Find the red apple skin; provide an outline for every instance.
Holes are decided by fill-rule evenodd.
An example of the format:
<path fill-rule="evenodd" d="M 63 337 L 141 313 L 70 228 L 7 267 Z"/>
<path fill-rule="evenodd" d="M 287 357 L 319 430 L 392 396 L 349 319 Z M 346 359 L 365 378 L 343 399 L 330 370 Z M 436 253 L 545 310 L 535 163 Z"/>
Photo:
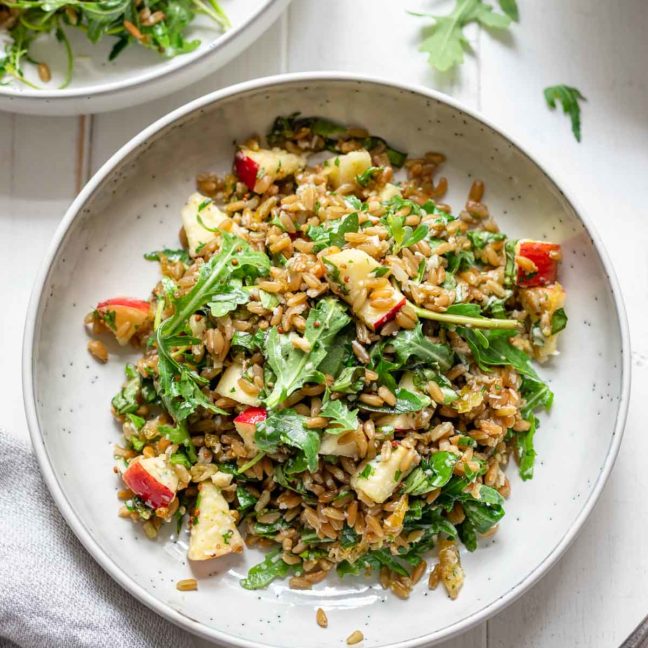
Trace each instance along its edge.
<path fill-rule="evenodd" d="M 129 488 L 149 506 L 155 509 L 168 506 L 174 497 L 174 493 L 166 486 L 160 482 L 143 467 L 139 461 L 130 464 L 130 465 L 123 474 L 123 480 Z"/>
<path fill-rule="evenodd" d="M 374 331 L 378 331 L 384 325 L 395 318 L 399 311 L 405 306 L 406 302 L 406 298 L 405 297 L 400 301 L 386 313 L 373 324 Z"/>
<path fill-rule="evenodd" d="M 241 412 L 234 420 L 234 424 L 238 423 L 255 425 L 266 420 L 267 416 L 267 412 L 265 408 L 259 407 L 251 407 Z"/>
<path fill-rule="evenodd" d="M 253 159 L 249 157 L 242 151 L 239 151 L 235 154 L 234 165 L 236 173 L 240 180 L 247 186 L 250 191 L 253 191 L 256 183 L 259 170 L 259 166 Z"/>
<path fill-rule="evenodd" d="M 119 306 L 130 308 L 132 308 L 143 311 L 148 312 L 150 308 L 149 302 L 127 297 L 116 297 L 104 301 L 97 304 L 97 310 L 99 310 L 110 307 Z"/>
<path fill-rule="evenodd" d="M 545 286 L 555 283 L 557 279 L 558 261 L 556 257 L 559 257 L 560 251 L 560 245 L 552 243 L 533 241 L 521 241 L 518 245 L 516 256 L 524 257 L 532 261 L 537 268 L 537 272 L 528 274 L 518 265 L 516 282 L 518 286 L 527 288 Z"/>

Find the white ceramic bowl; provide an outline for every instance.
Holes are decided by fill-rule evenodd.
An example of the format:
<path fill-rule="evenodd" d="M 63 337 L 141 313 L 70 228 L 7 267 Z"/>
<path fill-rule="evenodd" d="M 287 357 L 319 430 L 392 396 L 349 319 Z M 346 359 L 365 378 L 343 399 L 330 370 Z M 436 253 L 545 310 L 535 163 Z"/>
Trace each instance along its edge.
<path fill-rule="evenodd" d="M 97 44 L 93 44 L 78 30 L 71 28 L 66 29 L 75 53 L 75 70 L 70 86 L 59 90 L 66 64 L 62 48 L 53 35 L 40 38 L 34 44 L 32 53 L 40 60 L 50 61 L 54 78 L 42 89 L 33 89 L 16 81 L 0 86 L 0 110 L 31 114 L 57 116 L 96 113 L 137 105 L 174 92 L 204 77 L 220 68 L 253 43 L 277 18 L 291 0 L 220 0 L 233 26 L 224 33 L 210 18 L 199 16 L 187 29 L 187 40 L 198 38 L 202 43 L 194 52 L 167 60 L 150 50 L 134 45 L 129 46 L 112 62 L 108 62 L 108 55 L 115 42 L 115 38 L 104 38 Z M 27 76 L 30 81 L 42 86 L 33 66 L 27 65 Z"/>
<path fill-rule="evenodd" d="M 628 336 L 619 289 L 598 237 L 553 180 L 522 148 L 474 113 L 432 91 L 379 80 L 327 73 L 278 77 L 247 83 L 203 97 L 156 122 L 113 156 L 83 190 L 61 223 L 34 291 L 27 322 L 24 352 L 24 391 L 33 444 L 49 488 L 71 527 L 98 562 L 123 586 L 156 611 L 192 632 L 232 645 L 303 648 L 336 644 L 357 628 L 365 633 L 365 646 L 418 647 L 457 634 L 498 611 L 530 587 L 555 563 L 582 525 L 600 493 L 617 454 L 626 413 L 629 387 Z M 512 494 L 499 533 L 474 553 L 462 555 L 467 578 L 459 599 L 451 602 L 441 591 L 429 592 L 422 581 L 405 603 L 366 580 L 326 582 L 309 591 L 290 591 L 282 581 L 265 591 L 249 592 L 239 587 L 238 578 L 261 557 L 254 551 L 204 567 L 214 575 L 201 579 L 198 592 L 177 592 L 174 583 L 193 574 L 180 547 L 164 540 L 149 542 L 133 524 L 118 518 L 111 447 L 119 435 L 109 411 L 109 400 L 122 383 L 123 353 L 101 367 L 88 355 L 82 317 L 100 298 L 116 294 L 147 295 L 157 276 L 157 266 L 141 259 L 144 252 L 177 241 L 180 208 L 193 187 L 195 173 L 209 169 L 224 171 L 232 164 L 232 141 L 267 129 L 275 115 L 298 111 L 364 126 L 410 154 L 439 149 L 449 155 L 444 174 L 450 179 L 450 204 L 461 206 L 473 177 L 486 180 L 486 201 L 505 231 L 512 235 L 560 241 L 565 254 L 560 276 L 567 289 L 569 325 L 561 342 L 562 354 L 542 371 L 556 392 L 555 407 L 536 434 L 539 458 L 534 481 L 522 483 L 511 465 Z M 325 633 L 315 625 L 315 607 L 326 609 L 330 627 Z"/>

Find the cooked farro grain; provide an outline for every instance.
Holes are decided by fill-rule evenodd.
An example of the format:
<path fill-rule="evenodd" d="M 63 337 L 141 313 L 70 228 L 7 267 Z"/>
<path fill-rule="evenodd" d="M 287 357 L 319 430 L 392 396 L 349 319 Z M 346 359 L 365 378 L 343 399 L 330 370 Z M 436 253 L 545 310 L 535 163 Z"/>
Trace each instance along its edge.
<path fill-rule="evenodd" d="M 198 589 L 198 585 L 197 580 L 193 578 L 188 578 L 190 579 L 185 579 L 181 580 L 176 583 L 176 589 L 180 591 L 194 591 Z"/>
<path fill-rule="evenodd" d="M 313 121 L 294 116 L 277 120 L 264 150 L 258 137 L 245 142 L 236 157 L 235 175 L 201 174 L 183 216 L 182 253 L 158 252 L 163 277 L 148 301 L 118 298 L 101 302 L 84 320 L 93 334 L 114 333 L 119 343 L 139 346 L 143 357 L 127 369 L 127 381 L 111 405 L 123 428 L 123 441 L 113 452 L 127 488 L 118 492 L 120 516 L 141 523 L 145 534 L 153 540 L 162 525 L 189 517 L 191 560 L 207 560 L 252 546 L 274 550 L 241 583 L 250 590 L 284 575 L 292 588 L 311 589 L 331 572 L 361 574 L 373 569 L 383 588 L 404 599 L 425 575 L 429 553 L 435 546 L 439 560 L 427 579 L 431 590 L 441 581 L 450 598 L 457 597 L 464 578 L 456 537 L 474 550 L 477 537 L 489 537 L 497 530 L 511 485 L 504 471 L 512 455 L 518 461 L 523 479 L 533 475 L 534 407 L 551 405 L 551 393 L 537 376 L 529 357 L 544 361 L 556 351 L 556 335 L 565 322 L 564 292 L 555 279 L 560 246 L 536 241 L 512 241 L 502 234 L 484 202 L 484 183 L 473 181 L 465 207 L 456 218 L 438 199 L 447 191 L 447 180 L 437 175 L 445 158 L 436 152 L 408 161 L 380 139 L 342 128 L 336 140 L 312 132 Z M 92 339 L 87 348 L 100 362 L 108 359 L 103 342 Z M 327 162 L 309 162 L 310 153 L 335 149 Z M 159 485 L 153 489 L 142 487 L 142 472 Z M 178 589 L 196 589 L 195 579 L 178 582 Z M 327 626 L 324 610 L 316 610 L 317 624 Z M 358 630 L 346 640 L 351 645 L 364 639 Z M 403 176 L 396 175 L 395 161 L 405 162 Z"/>
<path fill-rule="evenodd" d="M 89 341 L 87 347 L 92 356 L 96 358 L 99 362 L 104 363 L 108 362 L 109 355 L 108 351 L 105 345 L 102 341 L 93 339 Z"/>

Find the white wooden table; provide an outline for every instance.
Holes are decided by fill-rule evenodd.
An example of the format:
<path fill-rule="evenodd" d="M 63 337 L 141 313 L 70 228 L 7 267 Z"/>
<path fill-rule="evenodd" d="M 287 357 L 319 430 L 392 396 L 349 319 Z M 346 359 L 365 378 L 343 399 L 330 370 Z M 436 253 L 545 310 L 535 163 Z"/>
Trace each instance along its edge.
<path fill-rule="evenodd" d="M 521 0 L 521 23 L 508 35 L 494 37 L 476 29 L 469 31 L 476 57 L 468 56 L 465 65 L 449 78 L 440 78 L 428 69 L 423 56 L 416 51 L 421 21 L 405 13 L 405 9 L 428 10 L 449 6 L 434 0 L 294 0 L 292 7 L 249 51 L 203 82 L 156 103 L 104 115 L 69 118 L 40 118 L 0 113 L 0 292 L 3 308 L 0 318 L 1 400 L 0 425 L 17 436 L 27 436 L 20 386 L 20 347 L 24 317 L 32 283 L 44 251 L 69 202 L 94 171 L 131 136 L 166 112 L 204 93 L 239 81 L 282 72 L 337 69 L 385 76 L 435 87 L 478 109 L 525 144 L 581 202 L 603 236 L 623 286 L 632 332 L 634 383 L 630 415 L 620 456 L 603 496 L 577 541 L 558 565 L 538 586 L 500 615 L 463 636 L 445 644 L 443 648 L 606 648 L 617 646 L 648 611 L 648 507 L 644 504 L 648 481 L 648 433 L 641 411 L 648 394 L 648 334 L 644 331 L 648 310 L 648 8 L 647 0 Z M 566 118 L 545 108 L 541 89 L 560 82 L 578 86 L 589 99 L 583 110 L 583 144 L 573 141 Z"/>

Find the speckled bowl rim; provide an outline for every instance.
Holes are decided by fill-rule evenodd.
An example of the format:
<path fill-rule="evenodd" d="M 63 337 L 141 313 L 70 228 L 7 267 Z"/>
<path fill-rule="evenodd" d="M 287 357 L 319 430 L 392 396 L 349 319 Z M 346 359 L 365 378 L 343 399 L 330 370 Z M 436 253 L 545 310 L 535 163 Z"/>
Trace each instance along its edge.
<path fill-rule="evenodd" d="M 139 86 L 164 78 L 171 79 L 183 74 L 190 68 L 200 64 L 205 66 L 205 76 L 222 66 L 209 67 L 209 61 L 231 47 L 246 32 L 254 28 L 258 22 L 262 20 L 265 14 L 275 11 L 279 13 L 287 8 L 291 0 L 267 0 L 242 23 L 232 27 L 227 31 L 217 37 L 203 50 L 193 55 L 187 55 L 181 64 L 174 68 L 154 68 L 137 76 L 130 80 L 101 83 L 91 86 L 70 89 L 36 90 L 28 88 L 15 89 L 10 86 L 0 85 L 0 97 L 6 97 L 29 100 L 34 99 L 49 102 L 79 98 L 86 98 L 102 96 L 112 93 L 133 90 Z"/>
<path fill-rule="evenodd" d="M 413 648 L 444 640 L 466 631 L 504 609 L 535 584 L 555 564 L 575 538 L 599 498 L 617 457 L 628 411 L 631 378 L 629 329 L 619 284 L 601 239 L 592 224 L 576 206 L 577 202 L 566 195 L 543 165 L 520 144 L 483 116 L 441 93 L 422 87 L 370 76 L 336 72 L 313 72 L 278 75 L 242 83 L 208 94 L 177 109 L 149 126 L 114 154 L 89 181 L 67 211 L 55 234 L 35 283 L 27 314 L 23 347 L 23 388 L 25 409 L 33 447 L 46 483 L 60 511 L 80 541 L 100 565 L 123 587 L 151 609 L 181 627 L 201 637 L 244 648 L 269 648 L 269 644 L 248 640 L 208 627 L 155 598 L 123 571 L 96 542 L 66 498 L 47 454 L 37 417 L 34 377 L 34 346 L 42 300 L 50 271 L 58 250 L 72 224 L 104 179 L 133 152 L 162 129 L 209 105 L 241 93 L 260 92 L 277 86 L 345 82 L 352 86 L 377 85 L 415 94 L 437 101 L 468 115 L 507 140 L 539 169 L 567 201 L 589 235 L 604 267 L 613 296 L 621 335 L 621 392 L 616 420 L 605 461 L 594 485 L 572 525 L 547 557 L 505 594 L 463 619 L 423 636 L 385 645 L 384 648 Z"/>

